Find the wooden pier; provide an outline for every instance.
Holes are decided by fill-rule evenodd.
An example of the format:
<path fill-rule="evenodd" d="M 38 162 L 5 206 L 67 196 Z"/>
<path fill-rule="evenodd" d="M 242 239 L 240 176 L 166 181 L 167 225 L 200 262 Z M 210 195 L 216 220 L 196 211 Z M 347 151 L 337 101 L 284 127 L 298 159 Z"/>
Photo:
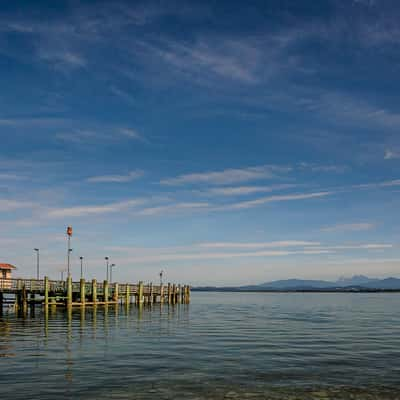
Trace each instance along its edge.
<path fill-rule="evenodd" d="M 86 283 L 85 278 L 77 282 L 73 282 L 71 276 L 65 281 L 61 281 L 49 280 L 46 276 L 43 280 L 31 279 L 0 279 L 0 312 L 2 312 L 3 304 L 10 301 L 10 296 L 5 297 L 4 295 L 14 295 L 14 299 L 11 299 L 15 306 L 16 310 L 23 312 L 27 310 L 29 306 L 33 307 L 38 304 L 42 304 L 46 307 L 51 306 L 60 306 L 70 308 L 76 306 L 116 304 L 123 303 L 129 304 L 134 303 L 138 305 L 146 304 L 161 303 L 174 304 L 181 303 L 188 304 L 190 301 L 190 286 L 186 285 L 173 284 L 161 285 L 145 284 L 141 281 L 136 284 L 129 284 L 110 283 L 107 281 L 99 282 L 95 279 Z"/>

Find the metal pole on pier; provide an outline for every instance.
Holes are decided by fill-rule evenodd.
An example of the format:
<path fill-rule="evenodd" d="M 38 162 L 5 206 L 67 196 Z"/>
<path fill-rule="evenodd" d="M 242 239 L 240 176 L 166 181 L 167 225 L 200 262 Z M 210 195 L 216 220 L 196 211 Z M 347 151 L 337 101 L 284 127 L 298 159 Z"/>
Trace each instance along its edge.
<path fill-rule="evenodd" d="M 109 278 L 109 257 L 105 257 L 106 265 L 106 279 L 108 282 Z"/>
<path fill-rule="evenodd" d="M 70 277 L 70 254 L 72 250 L 70 246 L 70 241 L 72 234 L 72 227 L 70 226 L 68 226 L 67 229 L 68 242 L 67 257 L 67 263 L 68 277 Z"/>
<path fill-rule="evenodd" d="M 82 280 L 83 278 L 83 258 L 81 255 L 80 260 L 80 276 Z"/>
<path fill-rule="evenodd" d="M 111 264 L 110 267 L 110 283 L 112 283 L 112 269 L 117 265 L 115 264 Z"/>
<path fill-rule="evenodd" d="M 40 258 L 39 253 L 40 253 L 39 248 L 34 248 L 34 250 L 36 253 L 37 258 L 36 262 L 37 260 L 36 267 L 37 271 L 36 276 L 37 280 L 39 280 L 39 267 L 40 269 L 39 264 L 39 256 Z"/>

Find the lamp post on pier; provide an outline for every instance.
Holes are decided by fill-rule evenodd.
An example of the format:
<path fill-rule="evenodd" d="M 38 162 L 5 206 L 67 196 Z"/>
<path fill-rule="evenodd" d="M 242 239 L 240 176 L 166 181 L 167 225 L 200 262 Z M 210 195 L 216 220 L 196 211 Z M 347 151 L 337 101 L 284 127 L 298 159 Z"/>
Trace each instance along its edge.
<path fill-rule="evenodd" d="M 108 282 L 109 274 L 109 257 L 105 257 L 106 265 L 106 279 Z"/>
<path fill-rule="evenodd" d="M 83 277 L 83 258 L 81 255 L 80 260 L 80 274 L 82 280 Z"/>
<path fill-rule="evenodd" d="M 38 281 L 39 279 L 39 270 L 40 266 L 39 268 L 40 253 L 39 248 L 34 248 L 35 253 L 36 251 L 36 256 L 37 260 L 35 261 L 37 261 L 36 266 L 37 271 L 36 272 L 36 277 Z"/>
<path fill-rule="evenodd" d="M 67 252 L 67 265 L 68 277 L 70 277 L 70 254 L 72 250 L 70 246 L 70 242 L 72 234 L 72 227 L 68 225 L 67 230 L 68 245 Z"/>
<path fill-rule="evenodd" d="M 115 264 L 111 264 L 110 267 L 110 283 L 112 283 L 112 269 L 117 265 Z"/>

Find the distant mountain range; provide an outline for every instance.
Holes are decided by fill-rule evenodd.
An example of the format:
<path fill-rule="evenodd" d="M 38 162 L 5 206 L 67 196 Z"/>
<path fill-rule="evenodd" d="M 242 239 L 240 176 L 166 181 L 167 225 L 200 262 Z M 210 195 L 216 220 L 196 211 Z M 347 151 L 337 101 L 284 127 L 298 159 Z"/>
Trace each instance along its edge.
<path fill-rule="evenodd" d="M 361 275 L 357 275 L 350 278 L 341 277 L 336 281 L 312 280 L 292 279 L 272 281 L 256 285 L 252 285 L 232 287 L 194 287 L 193 290 L 204 291 L 210 290 L 231 291 L 343 291 L 396 290 L 400 290 L 400 279 L 392 277 L 381 279 L 375 279 Z"/>

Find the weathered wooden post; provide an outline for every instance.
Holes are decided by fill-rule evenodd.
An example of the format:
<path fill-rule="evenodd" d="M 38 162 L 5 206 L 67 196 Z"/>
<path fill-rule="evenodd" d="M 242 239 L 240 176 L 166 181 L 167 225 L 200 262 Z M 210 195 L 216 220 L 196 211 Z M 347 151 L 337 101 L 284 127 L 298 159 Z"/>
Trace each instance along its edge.
<path fill-rule="evenodd" d="M 86 299 L 86 295 L 85 290 L 86 292 L 86 285 L 85 280 L 86 279 L 82 278 L 80 280 L 80 301 L 82 305 L 85 305 Z"/>
<path fill-rule="evenodd" d="M 127 304 L 130 304 L 130 288 L 129 284 L 126 284 L 125 300 L 126 305 Z"/>
<path fill-rule="evenodd" d="M 3 314 L 3 292 L 0 292 L 0 318 Z"/>
<path fill-rule="evenodd" d="M 167 290 L 168 300 L 168 304 L 171 304 L 172 296 L 171 287 L 171 283 L 168 283 Z"/>
<path fill-rule="evenodd" d="M 26 287 L 24 283 L 21 291 L 20 302 L 21 300 L 20 309 L 22 309 L 23 314 L 26 314 L 27 310 L 27 296 Z"/>
<path fill-rule="evenodd" d="M 188 285 L 187 288 L 187 304 L 191 303 L 190 302 L 190 285 Z"/>
<path fill-rule="evenodd" d="M 153 297 L 154 297 L 153 288 L 153 283 L 151 282 L 149 286 L 149 303 L 152 304 L 154 300 Z"/>
<path fill-rule="evenodd" d="M 45 276 L 44 279 L 44 304 L 47 309 L 49 302 L 49 280 L 47 276 Z"/>
<path fill-rule="evenodd" d="M 172 287 L 172 304 L 175 304 L 176 302 L 176 284 L 173 284 Z"/>
<path fill-rule="evenodd" d="M 72 307 L 72 299 L 73 295 L 72 290 L 72 278 L 70 275 L 67 279 L 67 307 Z"/>
<path fill-rule="evenodd" d="M 160 304 L 163 304 L 164 302 L 164 288 L 162 284 L 160 284 Z"/>
<path fill-rule="evenodd" d="M 92 279 L 92 303 L 95 304 L 97 303 L 97 283 L 96 279 Z"/>
<path fill-rule="evenodd" d="M 176 295 L 176 299 L 177 303 L 181 303 L 182 286 L 179 283 L 178 288 Z"/>
<path fill-rule="evenodd" d="M 181 291 L 180 295 L 181 299 L 181 303 L 185 303 L 185 295 L 186 285 L 184 285 L 181 287 Z"/>
<path fill-rule="evenodd" d="M 107 303 L 108 303 L 109 298 L 108 291 L 108 282 L 109 281 L 105 280 L 104 279 L 103 286 L 104 302 Z"/>
<path fill-rule="evenodd" d="M 118 305 L 119 295 L 119 287 L 118 283 L 115 283 L 114 286 L 114 294 L 113 299 Z"/>
<path fill-rule="evenodd" d="M 144 300 L 144 286 L 143 281 L 140 281 L 138 285 L 138 296 L 137 300 L 138 304 L 143 304 Z"/>

